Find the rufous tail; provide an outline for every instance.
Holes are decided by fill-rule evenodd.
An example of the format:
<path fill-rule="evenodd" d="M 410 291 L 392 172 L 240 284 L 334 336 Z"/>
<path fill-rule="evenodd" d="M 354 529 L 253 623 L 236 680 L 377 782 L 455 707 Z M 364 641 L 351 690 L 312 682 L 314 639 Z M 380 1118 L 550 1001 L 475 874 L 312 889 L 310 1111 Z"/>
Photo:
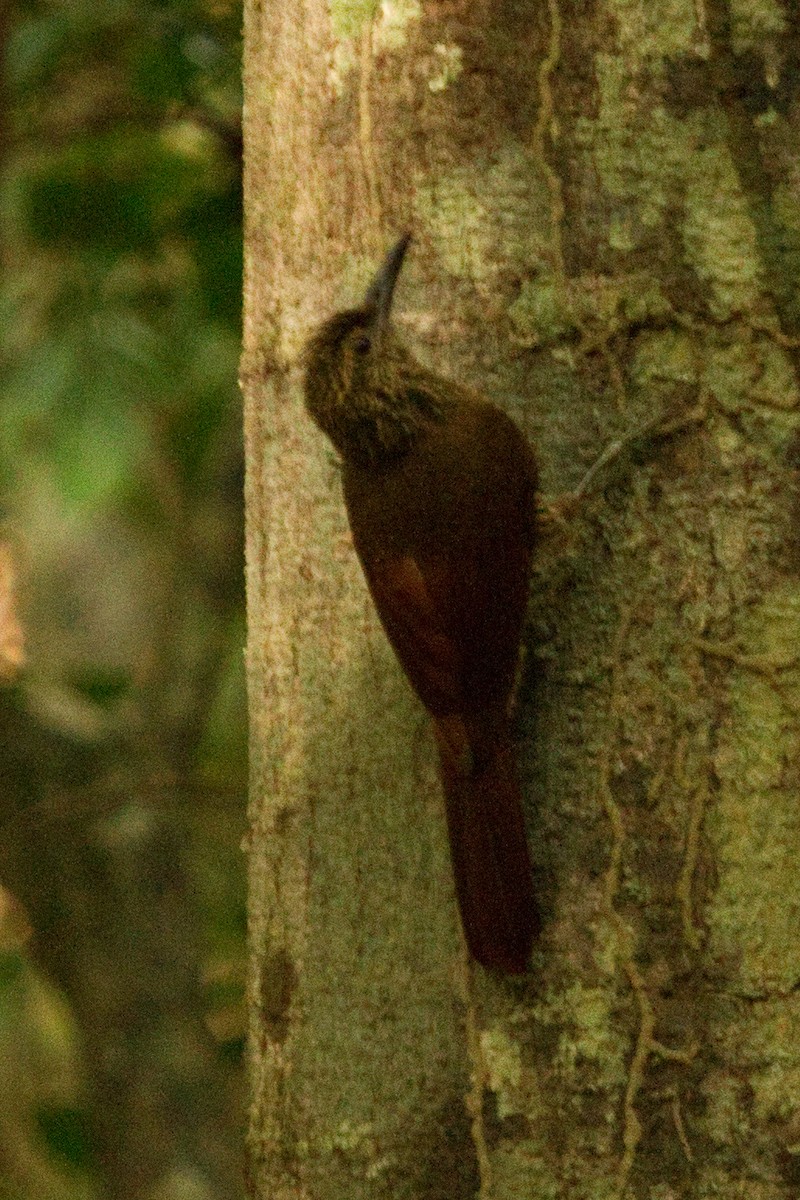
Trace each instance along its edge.
<path fill-rule="evenodd" d="M 528 968 L 532 944 L 541 927 L 534 895 L 531 864 L 527 842 L 522 800 L 512 745 L 504 738 L 501 743 L 484 748 L 477 758 L 470 748 L 463 722 L 457 716 L 434 719 L 439 752 L 455 886 L 466 940 L 472 956 L 485 967 L 513 974 L 524 973 Z"/>

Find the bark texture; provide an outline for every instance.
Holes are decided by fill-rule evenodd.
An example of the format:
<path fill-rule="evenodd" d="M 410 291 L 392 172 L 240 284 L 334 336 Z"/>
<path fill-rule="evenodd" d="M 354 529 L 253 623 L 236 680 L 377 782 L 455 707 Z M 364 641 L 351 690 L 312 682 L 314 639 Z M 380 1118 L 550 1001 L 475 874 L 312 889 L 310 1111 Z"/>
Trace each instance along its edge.
<path fill-rule="evenodd" d="M 725 1198 L 789 1199 L 800 1181 L 800 985 L 798 811 L 800 420 L 798 413 L 800 214 L 800 22 L 789 0 L 497 0 L 493 3 L 307 0 L 292 6 L 250 4 L 246 11 L 247 284 L 245 356 L 252 750 L 251 1190 L 258 1197 L 416 1197 Z M 353 298 L 391 236 L 408 226 L 417 240 L 396 308 L 417 351 L 501 402 L 536 442 L 548 493 L 573 488 L 602 447 L 618 441 L 562 539 L 554 539 L 538 568 L 521 705 L 532 843 L 549 923 L 529 985 L 507 985 L 467 972 L 458 945 L 441 810 L 425 723 L 384 642 L 349 545 L 334 462 L 301 410 L 296 356 L 310 324 Z"/>

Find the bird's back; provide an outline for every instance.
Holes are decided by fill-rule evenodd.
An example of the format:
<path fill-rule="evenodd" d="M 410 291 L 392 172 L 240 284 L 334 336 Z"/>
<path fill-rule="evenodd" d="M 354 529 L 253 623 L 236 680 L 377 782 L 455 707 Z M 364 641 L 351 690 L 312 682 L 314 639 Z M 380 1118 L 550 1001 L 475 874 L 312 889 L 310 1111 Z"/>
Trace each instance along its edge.
<path fill-rule="evenodd" d="M 345 463 L 343 487 L 355 545 L 370 584 L 377 563 L 409 557 L 418 565 L 435 608 L 461 656 L 463 692 L 468 706 L 478 708 L 499 702 L 504 705 L 512 686 L 526 603 L 531 554 L 534 544 L 536 471 L 533 456 L 523 435 L 501 410 L 453 384 L 452 400 L 442 421 L 430 422 L 403 458 L 379 471 Z M 387 624 L 387 632 L 402 660 L 401 649 Z"/>

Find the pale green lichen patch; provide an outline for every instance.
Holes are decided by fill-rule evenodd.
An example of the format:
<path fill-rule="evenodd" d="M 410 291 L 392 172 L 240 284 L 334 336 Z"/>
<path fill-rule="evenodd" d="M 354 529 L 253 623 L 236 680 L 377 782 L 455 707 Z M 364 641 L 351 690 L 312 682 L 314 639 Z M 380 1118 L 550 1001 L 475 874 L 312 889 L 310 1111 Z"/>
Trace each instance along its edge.
<path fill-rule="evenodd" d="M 713 843 L 719 883 L 707 909 L 711 961 L 723 962 L 736 990 L 755 995 L 789 990 L 800 982 L 800 942 L 795 934 L 800 923 L 800 817 L 795 786 L 800 702 L 800 673 L 796 662 L 800 640 L 800 589 L 788 582 L 775 589 L 741 622 L 737 644 L 743 659 L 731 662 L 728 686 L 729 715 L 720 730 L 715 766 L 719 787 L 718 801 L 708 817 L 708 835 Z"/>
<path fill-rule="evenodd" d="M 607 236 L 612 247 L 628 252 L 664 220 L 669 211 L 682 207 L 685 215 L 681 225 L 686 257 L 708 293 L 712 312 L 720 319 L 757 309 L 763 280 L 756 231 L 726 144 L 728 131 L 723 119 L 704 110 L 682 120 L 670 114 L 662 104 L 642 107 L 634 69 L 624 55 L 597 54 L 595 62 L 599 102 L 596 119 L 578 118 L 575 139 L 589 150 L 603 187 L 614 203 Z M 648 68 L 652 75 L 661 69 L 654 60 Z"/>
<path fill-rule="evenodd" d="M 525 1110 L 521 1094 L 523 1067 L 519 1045 L 510 1038 L 503 1030 L 496 1028 L 482 1031 L 480 1035 L 480 1047 L 487 1078 L 488 1087 L 495 1093 L 498 1115 L 502 1118 Z"/>
<path fill-rule="evenodd" d="M 547 213 L 547 183 L 540 169 L 519 146 L 511 143 L 492 159 L 440 174 L 434 182 L 423 176 L 418 178 L 414 193 L 417 222 L 427 230 L 448 273 L 459 278 L 468 278 L 479 284 L 489 284 L 501 268 L 515 267 L 520 270 L 546 262 L 551 234 Z"/>
<path fill-rule="evenodd" d="M 639 93 L 626 62 L 619 56 L 599 54 L 594 58 L 600 102 L 595 119 L 579 118 L 576 123 L 576 140 L 589 148 L 604 189 L 617 201 L 609 234 L 610 241 L 618 243 L 623 230 L 625 246 L 632 247 L 638 244 L 643 229 L 657 225 L 670 204 L 677 204 L 687 163 L 695 138 L 694 123 L 677 121 L 658 104 L 647 111 L 641 108 Z"/>
<path fill-rule="evenodd" d="M 345 1120 L 321 1139 L 321 1146 L 327 1150 L 332 1151 L 336 1150 L 348 1153 L 368 1154 L 374 1149 L 374 1131 L 369 1122 L 363 1122 L 359 1123 Z"/>
<path fill-rule="evenodd" d="M 647 320 L 663 320 L 673 313 L 673 307 L 656 280 L 650 274 L 630 275 L 622 280 L 622 289 L 620 295 L 620 313 L 631 323 L 641 323 Z"/>
<path fill-rule="evenodd" d="M 782 37 L 786 32 L 786 16 L 777 0 L 731 0 L 731 10 L 732 40 L 734 52 L 739 55 L 745 50 L 760 47 L 766 38 Z"/>
<path fill-rule="evenodd" d="M 351 1169 L 367 1180 L 374 1180 L 387 1171 L 397 1167 L 396 1159 L 392 1156 L 379 1154 L 375 1128 L 371 1123 L 343 1120 L 336 1126 L 322 1133 L 314 1140 L 307 1139 L 298 1142 L 296 1146 L 299 1156 L 315 1161 L 320 1156 L 334 1158 L 338 1165 L 347 1160 Z"/>
<path fill-rule="evenodd" d="M 684 244 L 687 257 L 699 277 L 709 290 L 709 305 L 716 318 L 727 319 L 733 314 L 754 311 L 759 305 L 763 281 L 755 229 L 729 153 L 725 147 L 712 145 L 704 149 L 696 149 L 686 181 L 685 217 L 683 225 Z"/>
<path fill-rule="evenodd" d="M 665 319 L 672 311 L 670 304 L 654 279 L 635 274 L 616 278 L 586 275 L 568 281 L 544 270 L 536 279 L 524 281 L 516 298 L 509 308 L 509 316 L 521 337 L 530 343 L 551 344 L 580 331 L 593 330 L 608 339 L 616 333 L 626 333 L 630 325 L 652 319 Z"/>
<path fill-rule="evenodd" d="M 618 926 L 611 918 L 598 920 L 594 931 L 593 960 L 599 970 L 611 980 L 615 978 L 619 970 L 620 943 Z"/>
<path fill-rule="evenodd" d="M 758 372 L 751 344 L 732 344 L 734 345 L 716 347 L 708 356 L 704 371 L 704 383 L 719 406 L 726 412 L 739 412 L 748 401 L 748 393 L 757 376 Z"/>
<path fill-rule="evenodd" d="M 698 9 L 697 0 L 661 0 L 657 5 L 648 0 L 605 0 L 605 8 L 608 14 L 616 19 L 616 39 L 622 53 L 628 62 L 637 64 L 645 59 L 683 54 L 696 48 L 699 40 Z"/>
<path fill-rule="evenodd" d="M 768 1037 L 768 1043 L 764 1047 L 764 1054 L 774 1059 L 768 1066 L 750 1075 L 749 1080 L 752 1095 L 754 1115 L 760 1124 L 772 1121 L 785 1121 L 800 1112 L 800 1066 L 797 1050 L 800 1031 L 796 1002 L 769 1023 L 760 1021 L 763 1043 Z"/>
<path fill-rule="evenodd" d="M 704 1101 L 702 1115 L 698 1114 L 700 1130 L 718 1147 L 745 1142 L 753 1144 L 756 1138 L 766 1139 L 772 1149 L 791 1154 L 800 1116 L 800 1006 L 797 996 L 781 996 L 753 1004 L 738 1004 L 739 1020 L 717 1022 L 713 1031 L 714 1057 L 720 1065 L 709 1073 L 701 1088 Z"/>
<path fill-rule="evenodd" d="M 465 172 L 446 176 L 438 180 L 435 187 L 421 181 L 415 190 L 414 197 L 419 219 L 428 229 L 434 240 L 446 270 L 453 276 L 481 280 L 491 271 L 492 230 L 489 210 L 470 183 L 469 175 Z"/>
<path fill-rule="evenodd" d="M 376 48 L 388 50 L 398 50 L 407 43 L 412 23 L 420 21 L 422 13 L 420 0 L 382 0 L 379 17 L 376 23 L 374 36 Z"/>
<path fill-rule="evenodd" d="M 542 1147 L 536 1143 L 523 1140 L 508 1148 L 501 1147 L 492 1154 L 492 1194 L 498 1196 L 520 1197 L 525 1196 L 534 1197 L 538 1200 L 561 1200 L 563 1189 L 560 1170 L 557 1174 L 542 1156 Z"/>
<path fill-rule="evenodd" d="M 344 93 L 347 78 L 357 65 L 357 46 L 352 38 L 344 38 L 337 41 L 333 49 L 330 71 L 330 80 L 336 94 L 340 96 Z"/>
<path fill-rule="evenodd" d="M 443 92 L 454 82 L 459 78 L 463 71 L 463 48 L 455 43 L 439 43 L 434 46 L 433 57 L 430 62 L 430 69 L 427 82 L 429 90 L 434 93 Z"/>
<path fill-rule="evenodd" d="M 357 36 L 365 22 L 373 19 L 378 10 L 379 0 L 329 0 L 329 7 L 332 30 L 336 38 L 352 38 Z"/>
<path fill-rule="evenodd" d="M 737 1142 L 747 1131 L 747 1119 L 744 1114 L 741 1102 L 741 1094 L 742 1084 L 740 1079 L 731 1077 L 722 1070 L 711 1069 L 700 1084 L 700 1092 L 704 1103 L 699 1122 L 703 1132 L 715 1145 L 723 1146 Z"/>
<path fill-rule="evenodd" d="M 569 292 L 562 279 L 552 276 L 545 276 L 535 281 L 524 281 L 517 298 L 509 308 L 509 316 L 521 336 L 530 342 L 544 344 L 556 342 L 577 329 L 578 323 Z"/>
<path fill-rule="evenodd" d="M 637 340 L 631 375 L 638 388 L 650 390 L 654 384 L 665 383 L 671 386 L 678 384 L 690 384 L 696 382 L 697 372 L 696 354 L 690 334 L 678 329 L 668 329 L 644 334 Z"/>
<path fill-rule="evenodd" d="M 724 573 L 735 576 L 746 568 L 751 553 L 752 527 L 743 517 L 740 503 L 714 509 L 708 512 L 708 527 L 716 561 Z M 736 456 L 740 453 L 740 442 L 736 440 L 738 434 L 726 424 L 717 421 L 711 430 L 723 461 L 730 465 L 742 460 Z"/>
<path fill-rule="evenodd" d="M 703 381 L 720 406 L 729 412 L 738 412 L 746 405 L 755 403 L 772 409 L 789 410 L 797 406 L 800 394 L 792 365 L 785 351 L 768 338 L 751 342 L 738 342 L 728 346 L 717 347 L 709 354 Z"/>
<path fill-rule="evenodd" d="M 626 1077 L 625 1046 L 622 1041 L 613 1031 L 613 992 L 606 988 L 588 987 L 576 982 L 559 997 L 551 1002 L 550 1017 L 562 1030 L 554 1057 L 554 1064 L 567 1080 L 575 1082 L 583 1080 L 584 1084 L 606 1090 L 621 1086 Z"/>
<path fill-rule="evenodd" d="M 773 192 L 772 204 L 777 220 L 787 229 L 800 236 L 800 163 L 795 163 L 791 181 L 778 183 Z"/>
<path fill-rule="evenodd" d="M 730 1170 L 724 1166 L 717 1167 L 706 1165 L 701 1179 L 692 1193 L 692 1200 L 787 1200 L 787 1189 L 781 1184 L 756 1179 L 752 1170 L 746 1170 L 740 1179 L 732 1179 Z"/>
<path fill-rule="evenodd" d="M 615 213 L 610 216 L 608 242 L 612 249 L 622 252 L 628 252 L 636 248 L 637 242 L 630 214 L 621 214 Z"/>
<path fill-rule="evenodd" d="M 338 0 L 330 0 L 331 27 L 336 40 L 333 52 L 330 78 L 335 91 L 340 95 L 344 91 L 346 79 L 355 68 L 358 61 L 358 49 L 356 40 L 366 22 L 374 21 L 373 34 L 373 46 L 376 51 L 397 51 L 407 42 L 411 23 L 420 19 L 421 13 L 420 0 Z"/>

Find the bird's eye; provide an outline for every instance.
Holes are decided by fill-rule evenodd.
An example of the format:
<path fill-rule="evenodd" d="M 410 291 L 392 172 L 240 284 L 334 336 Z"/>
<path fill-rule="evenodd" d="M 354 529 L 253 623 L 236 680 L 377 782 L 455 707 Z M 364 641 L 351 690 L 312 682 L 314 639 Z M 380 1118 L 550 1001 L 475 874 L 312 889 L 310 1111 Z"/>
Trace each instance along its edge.
<path fill-rule="evenodd" d="M 367 353 L 371 348 L 371 339 L 366 335 L 360 335 L 354 343 L 354 348 L 357 353 L 362 355 Z"/>

